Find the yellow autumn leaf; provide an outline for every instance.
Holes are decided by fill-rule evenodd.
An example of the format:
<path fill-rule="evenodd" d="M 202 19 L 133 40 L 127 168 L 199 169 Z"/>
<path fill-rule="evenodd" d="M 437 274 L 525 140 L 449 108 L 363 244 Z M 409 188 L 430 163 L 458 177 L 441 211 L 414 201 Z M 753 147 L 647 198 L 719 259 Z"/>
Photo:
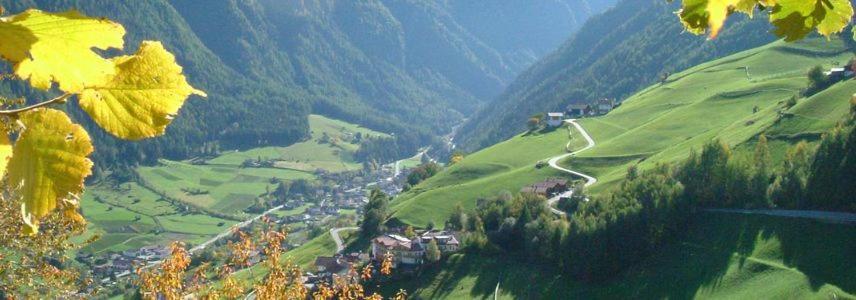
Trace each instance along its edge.
<path fill-rule="evenodd" d="M 12 154 L 12 146 L 7 133 L 6 130 L 0 130 L 0 177 L 1 179 L 6 172 L 8 161 Z"/>
<path fill-rule="evenodd" d="M 78 195 L 82 192 L 85 178 L 91 173 L 92 162 L 86 157 L 94 150 L 89 135 L 80 125 L 73 124 L 67 115 L 59 110 L 41 108 L 20 114 L 20 120 L 25 127 L 21 132 L 13 148 L 13 154 L 8 164 L 8 179 L 13 188 L 17 188 L 23 200 L 22 215 L 30 230 L 36 233 L 38 226 L 38 221 L 56 208 L 59 201 Z"/>
<path fill-rule="evenodd" d="M 49 89 L 55 81 L 61 90 L 72 93 L 78 93 L 88 84 L 96 84 L 106 79 L 114 71 L 113 63 L 94 52 L 93 48 L 101 49 L 122 48 L 125 31 L 121 25 L 105 19 L 89 18 L 76 11 L 57 13 L 49 13 L 34 9 L 30 9 L 17 15 L 0 18 L 0 56 L 13 63 L 15 74 L 21 78 L 29 81 L 36 88 Z"/>
<path fill-rule="evenodd" d="M 174 55 L 165 50 L 160 42 L 145 41 L 136 55 L 113 58 L 116 67 L 115 75 L 109 80 L 99 85 L 89 86 L 81 93 L 79 104 L 92 117 L 94 121 L 108 132 L 120 138 L 132 140 L 138 140 L 163 134 L 166 127 L 181 107 L 188 96 L 194 94 L 205 96 L 205 94 L 189 85 L 182 73 L 182 67 L 176 64 Z"/>

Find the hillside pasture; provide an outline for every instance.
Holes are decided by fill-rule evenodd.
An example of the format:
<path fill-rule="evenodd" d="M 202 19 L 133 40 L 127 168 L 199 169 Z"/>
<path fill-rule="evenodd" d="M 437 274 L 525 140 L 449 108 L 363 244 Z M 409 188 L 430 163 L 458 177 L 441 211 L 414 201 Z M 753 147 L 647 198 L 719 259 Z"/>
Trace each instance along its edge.
<path fill-rule="evenodd" d="M 537 133 L 520 135 L 511 139 L 465 157 L 462 161 L 417 185 L 412 190 L 397 197 L 392 204 L 393 217 L 405 223 L 424 227 L 430 222 L 442 225 L 458 203 L 467 209 L 474 209 L 478 198 L 493 197 L 503 190 L 515 193 L 524 186 L 552 177 L 564 177 L 572 179 L 565 174 L 545 166 L 539 169 L 535 167 L 537 163 L 555 155 L 566 153 L 566 147 L 570 140 L 572 149 L 579 148 L 586 143 L 576 130 L 569 131 L 564 127 Z"/>
<path fill-rule="evenodd" d="M 797 105 L 788 109 L 784 105 L 789 98 L 797 96 L 808 83 L 806 72 L 816 64 L 828 68 L 835 62 L 844 63 L 852 57 L 840 41 L 811 40 L 795 43 L 777 42 L 697 66 L 671 76 L 667 82 L 655 85 L 625 100 L 619 108 L 602 117 L 580 119 L 580 124 L 595 138 L 596 146 L 578 156 L 561 162 L 564 167 L 588 171 L 600 181 L 590 191 L 596 193 L 610 189 L 623 177 L 628 166 L 637 165 L 643 170 L 656 164 L 674 162 L 684 159 L 691 149 L 700 149 L 702 145 L 718 138 L 735 148 L 744 149 L 740 144 L 751 143 L 762 133 L 773 139 L 791 139 L 786 143 L 775 143 L 770 146 L 793 144 L 800 140 L 815 141 L 821 132 L 829 129 L 846 114 L 856 83 L 852 80 L 839 83 L 816 95 L 798 100 Z M 604 163 L 604 158 L 645 156 L 636 162 L 617 160 L 612 163 Z M 774 158 L 780 159 L 784 150 L 774 149 Z"/>

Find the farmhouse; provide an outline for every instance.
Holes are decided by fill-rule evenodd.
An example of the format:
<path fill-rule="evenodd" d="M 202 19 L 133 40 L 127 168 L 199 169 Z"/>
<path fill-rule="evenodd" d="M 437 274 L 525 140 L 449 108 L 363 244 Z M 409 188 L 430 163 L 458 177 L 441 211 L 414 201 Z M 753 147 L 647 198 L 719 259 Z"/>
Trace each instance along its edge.
<path fill-rule="evenodd" d="M 854 71 L 849 68 L 841 67 L 835 67 L 824 73 L 831 81 L 838 81 L 846 79 L 854 76 Z"/>
<path fill-rule="evenodd" d="M 340 257 L 322 256 L 317 256 L 314 263 L 318 274 L 339 274 L 345 271 L 348 267 L 348 263 L 344 259 Z"/>
<path fill-rule="evenodd" d="M 447 253 L 454 252 L 458 251 L 460 247 L 460 243 L 453 233 L 445 231 L 435 230 L 424 232 L 420 238 L 422 243 L 426 245 L 432 241 L 430 240 L 435 240 L 441 253 Z"/>
<path fill-rule="evenodd" d="M 444 254 L 458 251 L 460 248 L 460 243 L 455 234 L 447 231 L 432 230 L 423 233 L 421 236 L 411 239 L 395 234 L 388 234 L 377 237 L 372 240 L 372 258 L 377 261 L 382 261 L 387 252 L 393 254 L 393 262 L 396 267 L 400 265 L 413 266 L 418 266 L 424 264 L 425 251 L 428 245 L 432 240 L 436 241 L 440 252 Z"/>
<path fill-rule="evenodd" d="M 597 115 L 603 115 L 608 113 L 614 108 L 617 106 L 616 103 L 614 99 L 603 98 L 595 102 L 595 111 Z"/>
<path fill-rule="evenodd" d="M 532 193 L 547 197 L 564 192 L 568 190 L 568 182 L 566 179 L 556 178 L 551 178 L 544 181 L 540 182 L 521 188 L 520 193 Z"/>
<path fill-rule="evenodd" d="M 546 115 L 548 115 L 547 121 L 547 125 L 551 127 L 556 127 L 561 126 L 565 118 L 564 117 L 564 113 L 560 112 L 550 112 Z"/>
<path fill-rule="evenodd" d="M 425 250 L 420 239 L 416 238 L 412 240 L 405 237 L 394 234 L 386 234 L 372 240 L 372 258 L 378 261 L 382 261 L 387 253 L 393 254 L 393 263 L 396 267 L 402 264 L 407 265 L 422 265 Z"/>
<path fill-rule="evenodd" d="M 565 112 L 568 116 L 569 117 L 580 117 L 591 114 L 593 110 L 592 111 L 591 105 L 587 104 L 571 104 L 566 107 L 566 112 Z"/>

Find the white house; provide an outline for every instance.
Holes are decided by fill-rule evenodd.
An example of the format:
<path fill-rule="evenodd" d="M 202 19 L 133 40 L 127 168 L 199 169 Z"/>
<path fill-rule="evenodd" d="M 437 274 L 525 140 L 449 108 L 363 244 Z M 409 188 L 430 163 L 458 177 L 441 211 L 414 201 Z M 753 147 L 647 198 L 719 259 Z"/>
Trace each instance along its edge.
<path fill-rule="evenodd" d="M 546 115 L 548 115 L 547 121 L 547 125 L 551 127 L 556 127 L 561 126 L 564 120 L 564 113 L 560 112 L 550 112 Z"/>

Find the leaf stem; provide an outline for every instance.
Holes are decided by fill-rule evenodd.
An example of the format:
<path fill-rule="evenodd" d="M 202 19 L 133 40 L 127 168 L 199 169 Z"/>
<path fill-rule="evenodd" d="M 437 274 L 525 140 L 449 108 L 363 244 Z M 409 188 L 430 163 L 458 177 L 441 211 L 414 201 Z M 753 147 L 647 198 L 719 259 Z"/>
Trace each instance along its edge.
<path fill-rule="evenodd" d="M 16 116 L 21 113 L 32 110 L 52 104 L 62 102 L 68 99 L 73 94 L 67 93 L 52 99 L 35 104 L 28 106 L 20 108 L 7 110 L 0 110 L 0 116 Z"/>

